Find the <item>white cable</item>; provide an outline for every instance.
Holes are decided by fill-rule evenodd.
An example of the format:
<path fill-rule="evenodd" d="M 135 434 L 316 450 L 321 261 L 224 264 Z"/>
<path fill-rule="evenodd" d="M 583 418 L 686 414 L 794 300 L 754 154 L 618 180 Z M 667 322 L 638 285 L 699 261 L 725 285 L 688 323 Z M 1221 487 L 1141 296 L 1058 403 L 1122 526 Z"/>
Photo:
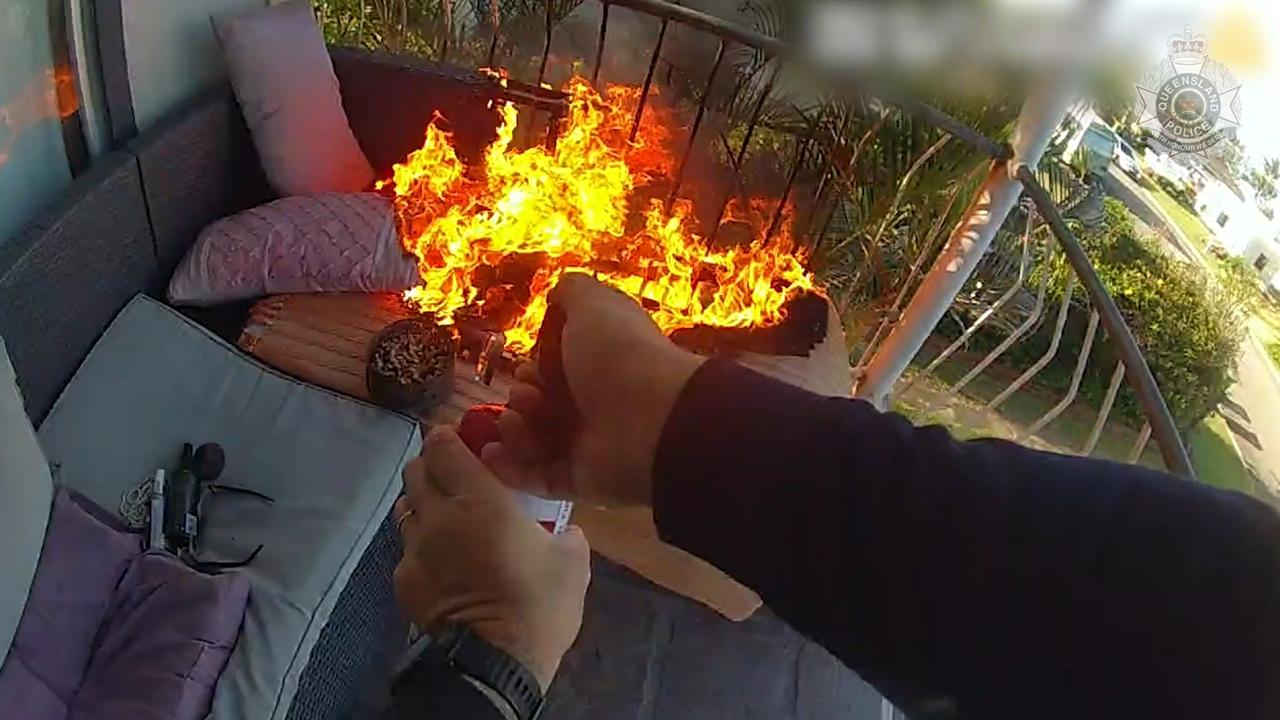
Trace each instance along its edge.
<path fill-rule="evenodd" d="M 136 486 L 124 493 L 119 506 L 119 514 L 129 527 L 136 530 L 148 528 L 150 516 L 150 499 L 152 492 L 153 480 L 149 476 Z"/>

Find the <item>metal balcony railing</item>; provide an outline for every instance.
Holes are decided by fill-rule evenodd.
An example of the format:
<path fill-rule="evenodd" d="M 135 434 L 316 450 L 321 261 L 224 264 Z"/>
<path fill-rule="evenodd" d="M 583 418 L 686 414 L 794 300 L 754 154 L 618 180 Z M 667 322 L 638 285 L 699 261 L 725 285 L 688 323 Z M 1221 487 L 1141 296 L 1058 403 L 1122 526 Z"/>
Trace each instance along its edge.
<path fill-rule="evenodd" d="M 673 26 L 711 36 L 717 47 L 712 62 L 697 74 L 691 123 L 667 198 L 668 210 L 682 186 L 691 157 L 707 128 L 708 111 L 747 101 L 751 112 L 732 140 L 723 130 L 707 144 L 720 147 L 731 176 L 711 232 L 713 240 L 731 195 L 739 189 L 753 138 L 765 130 L 793 137 L 785 184 L 766 236 L 771 238 L 778 228 L 783 208 L 800 177 L 813 188 L 805 216 L 792 231 L 794 242 L 815 257 L 856 245 L 866 254 L 868 269 L 884 261 L 891 243 L 899 268 L 910 268 L 899 278 L 869 280 L 871 269 L 846 284 L 877 283 L 882 297 L 892 298 L 871 322 L 855 365 L 856 394 L 883 406 L 945 313 L 960 303 L 969 303 L 977 317 L 967 329 L 923 370 L 929 373 L 977 331 L 1002 328 L 1006 336 L 948 391 L 954 394 L 1045 321 L 1054 323 L 1049 348 L 1030 367 L 986 404 L 994 409 L 1036 376 L 1057 355 L 1076 283 L 1083 287 L 1090 311 L 1068 388 L 1058 402 L 1024 428 L 1024 435 L 1032 435 L 1057 419 L 1075 400 L 1101 328 L 1119 357 L 1087 441 L 1074 451 L 1093 453 L 1125 380 L 1134 391 L 1147 420 L 1128 459 L 1135 461 L 1152 436 L 1167 469 L 1181 476 L 1194 477 L 1190 461 L 1158 386 L 1127 325 L 1055 203 L 1078 200 L 1059 174 L 1037 171 L 1049 139 L 1065 114 L 1070 98 L 1058 83 L 1035 89 L 1025 101 L 1009 143 L 997 141 L 938 108 L 880 87 L 834 87 L 830 96 L 795 110 L 790 122 L 764 121 L 762 113 L 783 67 L 805 65 L 805 59 L 788 43 L 726 20 L 662 0 L 603 0 L 589 73 L 598 83 L 610 43 L 611 7 L 628 8 L 658 22 L 632 130 L 638 129 Z M 890 159 L 898 190 L 869 242 L 840 237 L 844 220 L 869 202 L 860 185 L 883 168 L 863 167 L 870 140 L 889 123 L 910 123 L 913 131 L 930 139 L 914 158 Z M 986 178 L 976 192 L 963 193 L 966 178 L 959 178 L 950 199 L 919 233 L 901 233 L 892 223 L 899 200 L 921 166 L 956 155 L 987 160 L 972 167 Z M 992 298 L 961 293 L 1011 214 L 1023 223 L 1022 239 L 1002 269 L 1010 286 Z M 539 87 L 547 77 L 556 19 L 548 1 L 536 76 L 523 84 L 514 81 L 508 90 L 524 99 L 526 107 L 547 114 L 548 141 L 553 141 L 558 111 L 553 93 Z M 1060 253 L 1071 273 L 1057 307 L 1046 307 L 1046 272 L 1031 273 L 1031 265 Z M 722 81 L 730 51 L 748 50 L 753 62 L 727 92 Z M 438 59 L 450 60 L 457 24 L 446 0 L 443 39 L 435 45 Z M 1031 309 L 1015 322 L 999 323 L 1020 292 L 1035 293 Z M 486 61 L 501 64 L 499 21 L 495 12 Z M 848 97 L 875 98 L 885 109 L 879 113 L 852 112 Z"/>

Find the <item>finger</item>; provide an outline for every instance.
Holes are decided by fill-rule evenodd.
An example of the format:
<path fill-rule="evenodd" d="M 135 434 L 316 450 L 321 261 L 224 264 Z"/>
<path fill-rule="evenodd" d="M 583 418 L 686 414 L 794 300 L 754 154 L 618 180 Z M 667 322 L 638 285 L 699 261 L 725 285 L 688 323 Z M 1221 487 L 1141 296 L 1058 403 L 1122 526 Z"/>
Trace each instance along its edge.
<path fill-rule="evenodd" d="M 419 526 L 418 519 L 412 503 L 407 496 L 401 496 L 394 505 L 391 516 L 398 532 L 401 536 L 405 547 L 414 545 L 418 542 Z"/>
<path fill-rule="evenodd" d="M 484 448 L 482 455 L 484 463 L 493 473 L 502 485 L 513 490 L 552 499 L 573 499 L 572 486 L 569 477 L 568 467 L 565 461 L 543 462 L 532 462 L 516 454 L 502 443 L 491 443 Z"/>
<path fill-rule="evenodd" d="M 453 427 L 447 426 L 434 427 L 426 440 L 422 454 L 425 471 L 431 482 L 440 493 L 447 497 L 467 496 L 499 495 L 505 490 L 490 471 L 466 446 Z"/>
<path fill-rule="evenodd" d="M 541 377 L 536 363 L 529 361 L 524 361 L 516 367 L 513 376 L 516 381 L 537 387 L 541 387 Z"/>
<path fill-rule="evenodd" d="M 583 591 L 589 585 L 591 577 L 590 547 L 587 538 L 579 526 L 569 525 L 560 533 L 554 536 L 552 540 L 552 547 L 563 557 L 570 577 L 576 578 Z"/>
<path fill-rule="evenodd" d="M 589 559 L 590 547 L 585 534 L 579 526 L 573 525 L 568 525 L 561 532 L 553 537 L 553 542 L 560 551 L 576 556 L 584 557 Z"/>
<path fill-rule="evenodd" d="M 440 492 L 436 490 L 428 478 L 424 459 L 421 455 L 407 462 L 402 472 L 402 478 L 406 497 L 408 498 L 410 506 L 421 512 L 440 496 Z"/>
<path fill-rule="evenodd" d="M 546 402 L 541 390 L 533 385 L 518 382 L 510 385 L 507 408 L 523 415 L 527 418 L 535 418 L 546 410 Z"/>
<path fill-rule="evenodd" d="M 524 413 L 509 408 L 498 419 L 498 435 L 502 444 L 509 448 L 513 453 L 527 461 L 533 462 L 549 459 L 545 443 L 540 441 L 538 434 L 532 429 L 531 424 L 526 418 Z"/>
<path fill-rule="evenodd" d="M 482 451 L 483 462 L 493 473 L 503 485 L 510 489 L 534 495 L 548 496 L 549 488 L 542 465 L 530 462 L 501 443 L 489 443 Z"/>
<path fill-rule="evenodd" d="M 558 282 L 548 294 L 548 305 L 558 305 L 565 310 L 567 316 L 572 317 L 578 309 L 591 303 L 594 296 L 598 299 L 601 289 L 609 287 L 596 280 L 591 276 L 583 273 L 572 272 L 563 274 Z"/>

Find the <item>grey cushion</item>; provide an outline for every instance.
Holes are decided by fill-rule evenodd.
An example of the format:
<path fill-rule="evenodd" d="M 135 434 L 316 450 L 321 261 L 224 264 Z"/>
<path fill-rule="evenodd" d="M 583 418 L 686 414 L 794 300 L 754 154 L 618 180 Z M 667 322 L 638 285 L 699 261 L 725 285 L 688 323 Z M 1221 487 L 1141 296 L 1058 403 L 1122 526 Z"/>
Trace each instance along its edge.
<path fill-rule="evenodd" d="M 49 469 L 23 406 L 6 350 L 4 340 L 0 337 L 0 469 L 0 528 L 5 539 L 0 545 L 0 643 L 0 666 L 4 662 L 23 611 L 40 555 L 53 496 L 53 484 Z"/>
<path fill-rule="evenodd" d="M 217 498 L 207 508 L 204 536 L 208 559 L 238 560 L 263 543 L 263 553 L 243 572 L 253 584 L 242 635 L 214 696 L 215 715 L 238 718 L 279 718 L 286 714 L 309 656 L 341 592 L 400 490 L 400 468 L 420 447 L 420 433 L 412 420 L 285 377 L 251 360 L 164 305 L 140 295 L 125 308 L 97 344 L 40 429 L 40 439 L 50 460 L 59 467 L 58 479 L 107 508 L 118 507 L 122 493 L 159 467 L 173 467 L 182 442 L 220 442 L 226 451 L 227 468 L 222 481 L 263 491 L 277 499 L 273 507 L 237 498 Z"/>
<path fill-rule="evenodd" d="M 21 234 L 0 246 L 0 336 L 5 336 L 29 416 L 37 426 L 106 325 L 139 290 L 160 285 L 136 158 L 120 153 L 110 153 L 98 159 L 92 169 L 77 179 L 59 205 L 33 221 Z"/>

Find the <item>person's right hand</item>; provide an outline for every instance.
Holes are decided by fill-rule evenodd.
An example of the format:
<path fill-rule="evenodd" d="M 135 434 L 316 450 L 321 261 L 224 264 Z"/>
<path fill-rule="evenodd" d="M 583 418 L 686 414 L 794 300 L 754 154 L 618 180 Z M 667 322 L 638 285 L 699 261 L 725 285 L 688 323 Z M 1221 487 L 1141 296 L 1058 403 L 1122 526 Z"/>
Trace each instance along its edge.
<path fill-rule="evenodd" d="M 652 497 L 652 468 L 661 432 L 681 390 L 704 359 L 677 347 L 666 338 L 646 312 L 632 298 L 583 274 L 568 274 L 552 290 L 548 301 L 564 310 L 566 319 L 561 338 L 562 361 L 570 392 L 581 417 L 571 441 L 568 457 L 552 457 L 554 444 L 544 431 L 552 411 L 535 364 L 527 363 L 517 369 L 507 408 L 499 420 L 500 442 L 487 445 L 481 454 L 485 462 L 509 487 L 544 496 L 567 497 L 616 504 L 650 504 Z"/>

